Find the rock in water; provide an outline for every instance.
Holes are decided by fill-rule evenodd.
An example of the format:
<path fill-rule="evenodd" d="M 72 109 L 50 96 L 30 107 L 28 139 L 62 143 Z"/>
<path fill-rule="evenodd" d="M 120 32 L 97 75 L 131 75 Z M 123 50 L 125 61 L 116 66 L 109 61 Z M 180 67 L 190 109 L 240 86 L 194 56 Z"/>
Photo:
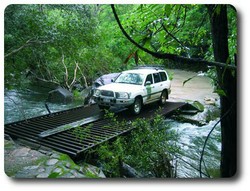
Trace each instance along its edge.
<path fill-rule="evenodd" d="M 143 176 L 133 168 L 127 164 L 126 164 L 122 162 L 121 169 L 123 175 L 128 178 L 140 178 Z"/>
<path fill-rule="evenodd" d="M 56 89 L 49 92 L 48 99 L 49 102 L 57 102 L 55 103 L 62 102 L 71 102 L 73 99 L 73 94 L 68 90 L 62 87 L 57 87 Z"/>

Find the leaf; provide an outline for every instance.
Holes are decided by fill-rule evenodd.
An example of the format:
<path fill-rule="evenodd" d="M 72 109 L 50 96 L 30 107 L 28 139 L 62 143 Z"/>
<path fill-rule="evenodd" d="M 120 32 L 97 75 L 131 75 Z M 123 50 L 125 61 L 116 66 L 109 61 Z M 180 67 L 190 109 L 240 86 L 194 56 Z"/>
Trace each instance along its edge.
<path fill-rule="evenodd" d="M 151 45 L 151 38 L 146 38 L 145 41 L 144 48 L 150 49 Z"/>
<path fill-rule="evenodd" d="M 216 93 L 220 96 L 227 96 L 224 90 L 220 89 L 216 89 L 213 93 Z"/>
<path fill-rule="evenodd" d="M 48 177 L 49 178 L 57 178 L 60 174 L 56 172 L 51 173 Z"/>
<path fill-rule="evenodd" d="M 162 44 L 166 42 L 165 33 L 161 32 L 159 33 L 158 34 L 158 41 Z"/>
<path fill-rule="evenodd" d="M 171 12 L 171 7 L 172 9 L 171 5 L 165 5 L 165 7 L 164 12 L 165 10 L 164 14 L 168 17 L 169 16 Z"/>
<path fill-rule="evenodd" d="M 193 106 L 201 112 L 205 111 L 204 110 L 204 105 L 202 104 L 198 101 L 194 101 L 191 105 Z"/>
<path fill-rule="evenodd" d="M 194 76 L 189 78 L 183 82 L 183 86 L 189 81 L 198 76 L 196 75 Z"/>

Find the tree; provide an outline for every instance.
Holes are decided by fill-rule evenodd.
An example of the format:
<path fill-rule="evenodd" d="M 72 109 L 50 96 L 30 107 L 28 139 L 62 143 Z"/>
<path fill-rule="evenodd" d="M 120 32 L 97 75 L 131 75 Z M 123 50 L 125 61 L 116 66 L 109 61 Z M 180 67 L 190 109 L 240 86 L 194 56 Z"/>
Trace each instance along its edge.
<path fill-rule="evenodd" d="M 108 5 L 10 5 L 5 10 L 4 18 L 5 26 L 4 40 L 5 52 L 5 88 L 18 88 L 24 81 L 31 82 L 35 84 L 42 81 L 51 84 L 60 85 L 71 90 L 73 84 L 77 81 L 86 86 L 86 83 L 90 83 L 102 74 L 119 71 L 121 65 L 130 51 L 131 46 L 122 35 L 117 35 L 116 30 L 111 23 L 115 23 L 115 19 L 109 16 L 111 11 Z M 115 38 L 110 38 L 115 35 Z"/>
<path fill-rule="evenodd" d="M 236 172 L 236 160 L 237 154 L 236 149 L 237 145 L 236 138 L 237 129 L 236 118 L 236 113 L 237 109 L 236 105 L 236 63 L 233 63 L 230 59 L 228 44 L 228 30 L 227 9 L 227 5 L 208 5 L 207 7 L 211 24 L 211 30 L 213 46 L 214 60 L 216 61 L 208 61 L 201 58 L 193 58 L 172 53 L 168 47 L 163 53 L 162 49 L 157 49 L 150 47 L 150 43 L 155 44 L 153 36 L 163 31 L 171 37 L 173 41 L 177 42 L 180 46 L 185 47 L 183 43 L 174 35 L 164 24 L 165 20 L 170 20 L 171 16 L 171 10 L 174 10 L 172 6 L 176 6 L 175 15 L 183 16 L 186 20 L 187 11 L 187 7 L 184 7 L 183 15 L 180 13 L 181 5 L 165 5 L 163 9 L 153 9 L 152 4 L 150 9 L 142 10 L 143 6 L 139 6 L 141 17 L 146 24 L 142 25 L 143 30 L 148 32 L 145 37 L 150 40 L 145 47 L 145 43 L 137 42 L 132 38 L 135 30 L 134 20 L 132 23 L 132 32 L 130 36 L 123 26 L 126 25 L 120 21 L 114 5 L 111 5 L 114 16 L 122 32 L 127 38 L 132 43 L 141 50 L 159 59 L 167 59 L 176 62 L 183 62 L 191 64 L 204 64 L 210 66 L 215 66 L 217 69 L 217 73 L 221 104 L 221 123 L 222 141 L 221 164 L 221 177 L 232 177 Z M 160 28 L 155 27 L 155 25 L 158 21 L 162 21 Z M 151 23 L 155 28 L 155 31 L 150 30 Z M 159 13 L 163 15 L 162 17 L 155 16 Z M 180 23 L 179 19 L 176 19 L 176 23 Z M 148 16 L 147 14 L 150 14 L 154 16 Z M 138 18 L 135 15 L 134 18 Z M 187 22 L 185 20 L 181 22 Z M 151 18 L 153 19 L 146 19 Z"/>
<path fill-rule="evenodd" d="M 90 45 L 94 47 L 96 43 L 92 40 L 95 29 L 95 25 L 88 26 L 87 23 L 90 22 L 94 23 L 95 19 L 92 17 L 91 6 L 79 5 L 74 6 L 62 5 L 9 5 L 5 11 L 5 71 L 6 83 L 13 85 L 12 79 L 8 78 L 9 74 L 15 75 L 14 80 L 19 82 L 18 78 L 31 77 L 38 80 L 67 86 L 67 77 L 70 78 L 68 81 L 74 81 L 76 75 L 73 75 L 75 70 L 76 63 L 80 63 L 78 67 L 82 68 L 83 64 L 86 60 L 83 59 L 86 54 L 84 47 Z M 79 78 L 86 71 L 84 71 L 76 73 Z M 66 74 L 73 74 L 70 76 Z"/>
<path fill-rule="evenodd" d="M 235 70 L 229 70 L 227 67 L 223 68 L 217 67 L 217 72 L 219 87 L 226 93 L 220 96 L 221 108 L 221 124 L 222 140 L 221 173 L 222 177 L 231 177 L 236 173 L 237 163 L 237 122 L 236 120 L 237 116 L 236 111 L 237 113 L 237 75 Z M 207 6 L 210 17 L 211 28 L 213 43 L 214 56 L 215 60 L 219 62 L 223 62 L 228 65 L 232 62 L 229 57 L 228 36 L 228 28 L 227 9 L 227 5 L 209 5 Z"/>

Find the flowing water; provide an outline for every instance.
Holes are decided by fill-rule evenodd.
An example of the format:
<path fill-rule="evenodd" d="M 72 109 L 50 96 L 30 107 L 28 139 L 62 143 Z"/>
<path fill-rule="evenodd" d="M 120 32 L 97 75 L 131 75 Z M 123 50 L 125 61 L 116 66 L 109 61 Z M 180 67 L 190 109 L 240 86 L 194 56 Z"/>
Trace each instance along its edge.
<path fill-rule="evenodd" d="M 176 178 L 196 178 L 200 177 L 200 162 L 201 154 L 206 138 L 213 127 L 216 125 L 217 121 L 211 121 L 207 124 L 203 126 L 198 126 L 188 123 L 180 123 L 174 120 L 168 119 L 165 121 L 170 125 L 171 129 L 177 132 L 179 137 L 177 145 L 181 148 L 179 153 L 174 153 L 173 155 L 175 159 L 173 165 L 176 171 Z M 220 130 L 220 124 L 218 124 L 212 132 L 207 142 L 206 146 L 204 150 L 203 161 L 202 159 L 201 167 L 202 177 L 208 177 L 215 178 L 219 176 L 220 162 L 221 140 L 220 135 L 221 137 Z"/>
<path fill-rule="evenodd" d="M 4 122 L 5 124 L 34 117 L 47 114 L 49 113 L 45 106 L 45 103 L 48 96 L 48 91 L 45 89 L 38 89 L 37 88 L 30 90 L 31 89 L 21 90 L 13 90 L 7 91 L 5 92 L 4 101 Z M 76 107 L 77 106 L 83 105 L 83 102 L 79 101 L 75 101 L 71 103 L 47 103 L 48 107 L 51 112 L 56 112 Z"/>
<path fill-rule="evenodd" d="M 180 147 L 180 152 L 174 154 L 174 165 L 176 169 L 176 176 L 179 178 L 196 178 L 200 176 L 199 168 L 201 152 L 206 138 L 210 131 L 216 123 L 218 121 L 211 121 L 206 125 L 200 127 L 189 123 L 181 123 L 177 121 L 171 119 L 167 119 L 166 123 L 172 127 L 170 128 L 178 133 L 179 137 L 177 145 Z M 4 112 L 5 116 L 4 117 L 5 123 L 8 123 L 25 119 L 41 115 L 48 114 L 48 112 L 44 104 L 47 97 L 47 93 L 46 92 L 26 90 L 20 91 L 12 90 L 5 93 L 4 101 Z M 221 148 L 220 131 L 220 126 L 218 125 L 212 133 L 207 143 L 203 159 L 202 166 L 202 172 L 204 172 L 201 177 L 207 177 L 208 174 L 211 177 L 217 176 L 216 173 L 219 168 L 220 162 L 220 152 Z M 74 102 L 76 103 L 64 104 L 48 103 L 51 112 L 55 112 L 79 106 L 80 102 Z"/>

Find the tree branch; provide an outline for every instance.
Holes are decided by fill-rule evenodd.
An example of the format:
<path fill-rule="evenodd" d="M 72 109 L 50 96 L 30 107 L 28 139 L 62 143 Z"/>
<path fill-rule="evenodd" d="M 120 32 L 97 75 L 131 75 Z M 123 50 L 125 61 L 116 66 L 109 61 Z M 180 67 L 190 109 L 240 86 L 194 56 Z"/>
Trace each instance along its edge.
<path fill-rule="evenodd" d="M 79 70 L 84 80 L 85 86 L 88 87 L 88 85 L 87 80 L 82 71 L 80 67 L 79 68 L 79 64 L 78 63 L 77 67 Z"/>
<path fill-rule="evenodd" d="M 42 78 L 38 77 L 35 73 L 30 70 L 29 71 L 28 73 L 29 73 L 33 75 L 35 78 L 35 79 L 43 82 L 50 83 L 58 85 L 59 85 L 61 84 L 57 81 L 49 80 Z M 27 74 L 27 76 L 28 75 L 30 74 Z"/>
<path fill-rule="evenodd" d="M 163 25 L 161 25 L 164 31 L 169 35 L 176 41 L 184 48 L 186 49 L 186 47 L 182 44 L 183 43 L 179 41 L 174 35 L 169 32 L 163 23 L 161 24 Z"/>
<path fill-rule="evenodd" d="M 203 148 L 201 153 L 199 165 L 200 176 L 202 179 L 202 165 L 203 157 L 206 145 L 209 138 L 211 134 L 214 130 L 216 126 L 220 123 L 223 118 L 227 117 L 227 116 L 231 111 L 235 103 L 234 102 L 231 106 L 224 114 L 216 123 L 210 131 L 207 136 L 203 145 Z"/>
<path fill-rule="evenodd" d="M 167 59 L 172 60 L 178 62 L 184 62 L 190 64 L 203 64 L 213 66 L 221 67 L 231 69 L 236 69 L 236 66 L 223 63 L 219 62 L 211 61 L 207 61 L 200 58 L 189 58 L 181 56 L 175 54 L 165 53 L 154 52 L 140 45 L 131 38 L 125 30 L 122 25 L 116 12 L 115 8 L 113 4 L 111 4 L 112 11 L 120 29 L 124 35 L 129 41 L 142 50 L 147 53 L 157 58 L 162 59 Z"/>
<path fill-rule="evenodd" d="M 68 70 L 66 65 L 64 61 L 64 54 L 62 54 L 62 63 L 65 69 L 65 83 L 68 89 L 70 89 L 70 87 L 68 83 Z"/>
<path fill-rule="evenodd" d="M 71 91 L 72 87 L 74 84 L 76 80 L 77 70 L 79 67 L 78 68 L 78 64 L 75 60 L 75 66 L 76 64 L 74 71 L 74 76 L 72 81 L 70 85 L 70 89 Z"/>
<path fill-rule="evenodd" d="M 30 42 L 32 39 L 30 39 L 26 41 L 25 44 L 24 44 L 18 48 L 4 55 L 4 58 L 6 58 L 12 55 L 13 54 L 17 53 L 18 52 L 24 48 L 28 46 L 29 46 Z"/>
<path fill-rule="evenodd" d="M 15 49 L 12 51 L 4 55 L 4 58 L 6 58 L 18 52 L 27 47 L 32 45 L 33 44 L 45 44 L 51 41 L 44 41 L 36 40 L 32 40 L 35 38 L 32 38 L 28 40 L 23 45 L 16 49 Z"/>

